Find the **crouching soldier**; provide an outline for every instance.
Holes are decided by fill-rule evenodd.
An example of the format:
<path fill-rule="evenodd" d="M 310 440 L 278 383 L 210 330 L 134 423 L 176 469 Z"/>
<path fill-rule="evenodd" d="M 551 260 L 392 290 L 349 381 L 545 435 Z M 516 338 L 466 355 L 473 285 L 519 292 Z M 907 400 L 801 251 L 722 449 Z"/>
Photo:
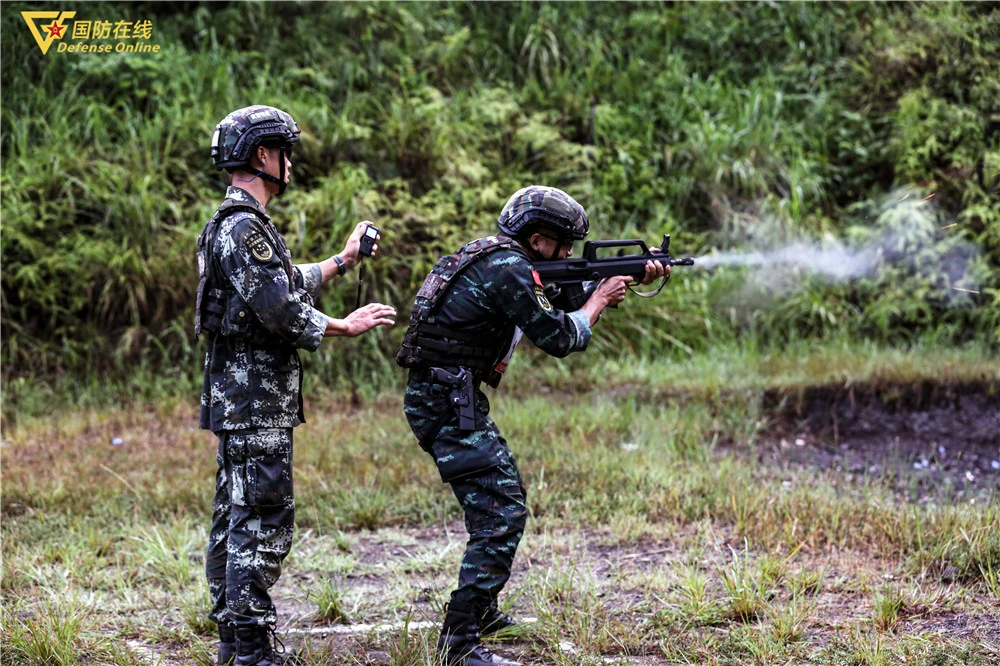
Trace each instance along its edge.
<path fill-rule="evenodd" d="M 498 218 L 500 234 L 476 240 L 438 261 L 419 290 L 397 362 L 410 370 L 403 410 L 421 447 L 433 457 L 443 482 L 449 483 L 465 514 L 468 541 L 458 577 L 458 587 L 451 593 L 437 649 L 449 666 L 517 665 L 480 645 L 481 637 L 516 623 L 500 611 L 496 599 L 511 575 L 511 565 L 527 521 L 526 491 L 514 456 L 489 413 L 489 403 L 480 385 L 497 386 L 522 335 L 546 353 L 559 357 L 587 348 L 593 326 L 604 308 L 623 301 L 629 277 L 614 277 L 601 282 L 581 308 L 570 313 L 551 304 L 532 264 L 537 261 L 569 258 L 574 242 L 584 239 L 589 230 L 588 216 L 580 204 L 560 189 L 530 185 L 511 196 Z M 648 262 L 644 284 L 668 272 L 659 262 Z"/>

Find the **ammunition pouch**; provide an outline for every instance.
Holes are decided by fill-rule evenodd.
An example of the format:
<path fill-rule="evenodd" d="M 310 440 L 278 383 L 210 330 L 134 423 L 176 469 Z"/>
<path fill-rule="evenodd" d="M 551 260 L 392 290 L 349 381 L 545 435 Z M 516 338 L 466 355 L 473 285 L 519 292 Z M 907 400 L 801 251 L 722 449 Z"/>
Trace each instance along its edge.
<path fill-rule="evenodd" d="M 235 291 L 230 292 L 225 314 L 219 334 L 228 337 L 240 337 L 247 336 L 251 331 L 255 316 L 248 306 Z"/>
<path fill-rule="evenodd" d="M 218 227 L 216 216 L 208 221 L 198 239 L 198 251 L 197 256 L 199 275 L 199 283 L 197 288 L 194 327 L 196 336 L 203 331 L 210 333 L 215 333 L 221 329 L 222 319 L 225 313 L 225 300 L 220 289 L 213 288 L 210 284 L 210 277 L 212 273 L 212 255 L 210 246 L 215 240 Z"/>
<path fill-rule="evenodd" d="M 446 364 L 452 366 L 464 366 L 485 372 L 491 368 L 496 358 L 497 352 L 493 346 L 482 346 L 477 339 L 465 336 L 460 332 L 426 323 L 417 326 L 413 341 L 420 350 L 420 359 L 429 365 Z"/>
<path fill-rule="evenodd" d="M 231 337 L 246 337 L 252 333 L 255 320 L 253 313 L 247 305 L 234 290 L 208 289 L 201 296 L 201 304 L 199 315 L 196 319 L 201 321 L 199 331 Z"/>
<path fill-rule="evenodd" d="M 195 330 L 196 334 L 203 331 L 212 334 L 222 331 L 223 323 L 226 313 L 227 300 L 225 293 L 219 289 L 205 288 L 204 279 L 199 285 L 196 312 Z"/>

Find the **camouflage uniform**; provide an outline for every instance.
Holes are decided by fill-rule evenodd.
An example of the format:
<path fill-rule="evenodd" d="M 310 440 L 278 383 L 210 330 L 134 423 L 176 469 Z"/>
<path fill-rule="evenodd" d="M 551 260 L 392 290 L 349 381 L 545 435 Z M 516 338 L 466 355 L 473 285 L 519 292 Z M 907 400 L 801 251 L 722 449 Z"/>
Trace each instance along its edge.
<path fill-rule="evenodd" d="M 296 349 L 317 350 L 329 319 L 311 305 L 318 297 L 322 274 L 318 264 L 292 265 L 287 245 L 257 201 L 243 189 L 228 187 L 226 205 L 239 204 L 255 209 L 223 213 L 214 238 L 209 238 L 217 285 L 224 294 L 221 307 L 222 329 L 209 335 L 201 400 L 200 426 L 218 435 L 216 490 L 206 566 L 213 606 L 210 617 L 221 625 L 227 623 L 236 627 L 274 625 L 276 616 L 268 591 L 280 575 L 281 565 L 290 548 L 294 523 L 294 505 L 292 479 L 292 428 L 304 421 L 301 391 L 301 364 Z"/>
<path fill-rule="evenodd" d="M 433 457 L 443 481 L 450 484 L 465 513 L 469 538 L 453 599 L 480 605 L 493 603 L 510 576 L 511 565 L 526 522 L 525 490 L 515 458 L 489 414 L 489 402 L 479 387 L 483 380 L 495 384 L 522 332 L 543 351 L 558 357 L 587 348 L 591 335 L 588 319 L 582 311 L 568 313 L 554 308 L 546 297 L 526 253 L 519 246 L 500 236 L 476 241 L 465 248 L 495 245 L 498 240 L 511 244 L 492 251 L 472 263 L 454 281 L 433 318 L 435 326 L 443 332 L 442 347 L 460 350 L 472 339 L 482 352 L 483 363 L 467 365 L 475 380 L 475 428 L 460 431 L 458 418 L 449 401 L 449 389 L 431 379 L 430 364 L 406 357 L 406 342 L 398 360 L 411 368 L 404 400 L 404 413 L 422 448 Z M 453 372 L 460 369 L 435 362 Z"/>

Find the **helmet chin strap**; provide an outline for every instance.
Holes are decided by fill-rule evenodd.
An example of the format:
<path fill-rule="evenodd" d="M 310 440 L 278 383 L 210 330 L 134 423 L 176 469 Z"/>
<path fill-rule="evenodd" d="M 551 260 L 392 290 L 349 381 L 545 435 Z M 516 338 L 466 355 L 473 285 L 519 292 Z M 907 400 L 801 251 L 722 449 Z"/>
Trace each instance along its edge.
<path fill-rule="evenodd" d="M 249 172 L 257 176 L 278 186 L 278 191 L 277 196 L 281 196 L 285 191 L 287 187 L 285 180 L 285 147 L 279 147 L 280 176 L 277 178 L 258 169 L 254 168 L 247 169 Z"/>
<path fill-rule="evenodd" d="M 531 246 L 527 238 L 519 242 L 529 254 L 530 258 L 534 260 L 538 260 L 553 261 L 558 259 L 558 254 L 562 246 L 561 241 L 556 241 L 556 245 L 549 257 L 545 257 L 542 253 Z"/>
<path fill-rule="evenodd" d="M 538 260 L 553 261 L 558 259 L 558 253 L 560 248 L 557 246 L 553 251 L 549 257 L 545 257 L 542 253 L 536 250 L 529 245 L 521 243 L 529 254 L 532 260 Z"/>

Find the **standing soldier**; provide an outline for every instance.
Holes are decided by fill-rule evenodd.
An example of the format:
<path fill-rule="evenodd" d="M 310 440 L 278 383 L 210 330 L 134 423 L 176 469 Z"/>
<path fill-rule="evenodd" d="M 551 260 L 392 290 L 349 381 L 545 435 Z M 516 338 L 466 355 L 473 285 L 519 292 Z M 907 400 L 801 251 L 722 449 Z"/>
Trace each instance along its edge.
<path fill-rule="evenodd" d="M 272 666 L 286 661 L 272 649 L 271 638 L 278 617 L 268 592 L 280 575 L 282 562 L 290 549 L 294 526 L 292 468 L 293 428 L 304 421 L 298 348 L 315 351 L 324 336 L 357 336 L 379 325 L 394 325 L 394 308 L 375 303 L 356 310 L 343 319 L 332 319 L 315 308 L 321 285 L 336 275 L 342 275 L 360 261 L 358 250 L 365 223 L 358 224 L 341 253 L 316 264 L 292 265 L 289 249 L 265 210 L 271 197 L 283 194 L 290 176 L 292 144 L 299 140 L 299 129 L 290 115 L 270 106 L 252 106 L 232 112 L 217 125 L 210 150 L 214 166 L 233 174 L 226 198 L 199 237 L 199 282 L 194 329 L 208 335 L 199 425 L 218 435 L 216 491 L 205 567 L 213 606 L 209 617 L 219 625 L 219 664 Z"/>
<path fill-rule="evenodd" d="M 469 538 L 459 574 L 458 588 L 451 594 L 437 649 L 449 665 L 469 666 L 500 665 L 517 666 L 480 645 L 481 636 L 515 624 L 514 620 L 500 611 L 496 599 L 510 576 L 511 565 L 526 522 L 525 488 L 514 457 L 490 416 L 487 397 L 479 388 L 482 381 L 495 389 L 523 332 L 541 350 L 558 358 L 587 348 L 592 328 L 604 308 L 623 301 L 629 277 L 614 277 L 601 282 L 581 309 L 568 313 L 549 302 L 532 262 L 570 257 L 573 242 L 585 238 L 590 228 L 586 211 L 565 192 L 551 187 L 531 186 L 516 192 L 505 205 L 498 220 L 501 235 L 476 240 L 437 262 L 418 292 L 397 362 L 410 370 L 403 409 L 420 446 L 434 458 L 443 482 L 449 483 L 464 511 Z M 645 284 L 670 271 L 658 262 L 647 262 Z"/>

